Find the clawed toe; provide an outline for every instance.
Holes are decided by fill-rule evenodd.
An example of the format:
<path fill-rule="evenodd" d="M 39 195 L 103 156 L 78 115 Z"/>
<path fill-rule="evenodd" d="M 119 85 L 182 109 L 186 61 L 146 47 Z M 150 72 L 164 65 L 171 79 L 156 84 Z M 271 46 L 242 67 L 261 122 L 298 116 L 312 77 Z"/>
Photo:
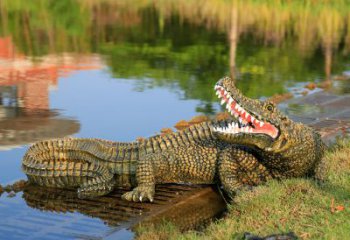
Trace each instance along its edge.
<path fill-rule="evenodd" d="M 145 202 L 150 201 L 148 202 L 153 202 L 154 198 L 154 187 L 152 186 L 140 186 L 135 188 L 131 191 L 127 192 L 126 193 L 122 195 L 122 199 L 129 201 L 138 202 Z"/>

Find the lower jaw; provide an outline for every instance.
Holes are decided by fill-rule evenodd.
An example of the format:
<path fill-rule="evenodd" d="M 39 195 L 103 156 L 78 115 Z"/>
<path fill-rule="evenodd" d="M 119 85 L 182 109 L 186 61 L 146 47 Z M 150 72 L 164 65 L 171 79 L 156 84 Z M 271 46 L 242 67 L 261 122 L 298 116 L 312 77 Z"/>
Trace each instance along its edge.
<path fill-rule="evenodd" d="M 247 147 L 255 149 L 264 149 L 268 147 L 270 147 L 274 140 L 266 135 L 261 134 L 253 135 L 238 134 L 229 140 L 227 141 L 233 144 L 241 145 Z"/>

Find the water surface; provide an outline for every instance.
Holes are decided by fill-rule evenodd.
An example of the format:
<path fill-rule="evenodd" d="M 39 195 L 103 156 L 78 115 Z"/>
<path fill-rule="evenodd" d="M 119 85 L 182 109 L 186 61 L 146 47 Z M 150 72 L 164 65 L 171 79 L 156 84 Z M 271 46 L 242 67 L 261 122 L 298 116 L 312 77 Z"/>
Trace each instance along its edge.
<path fill-rule="evenodd" d="M 315 8 L 293 2 L 289 8 L 278 5 L 272 5 L 273 1 L 243 1 L 236 5 L 223 1 L 207 1 L 202 4 L 195 4 L 190 1 L 181 1 L 164 3 L 145 1 L 135 4 L 128 1 L 33 1 L 29 2 L 19 1 L 2 1 L 0 5 L 0 134 L 0 184 L 5 185 L 26 177 L 21 171 L 21 159 L 30 144 L 43 139 L 68 136 L 100 138 L 118 141 L 131 141 L 141 136 L 146 137 L 159 132 L 161 128 L 174 126 L 181 119 L 189 119 L 198 114 L 212 115 L 221 110 L 212 87 L 218 79 L 225 75 L 235 76 L 238 86 L 247 96 L 264 99 L 293 90 L 296 96 L 310 92 L 303 87 L 310 82 L 317 83 L 330 82 L 330 90 L 340 94 L 350 93 L 348 73 L 350 67 L 349 52 L 350 47 L 347 20 L 349 16 L 344 13 L 342 3 L 332 5 L 322 4 Z M 0 239 L 75 238 L 84 231 L 86 237 L 107 237 L 113 227 L 97 217 L 93 218 L 77 212 L 56 212 L 42 211 L 28 206 L 21 193 L 10 199 L 5 192 L 0 198 Z M 131 238 L 130 232 L 124 232 L 122 236 Z M 327 19 L 338 19 L 327 24 Z M 253 12 L 249 16 L 241 12 Z"/>

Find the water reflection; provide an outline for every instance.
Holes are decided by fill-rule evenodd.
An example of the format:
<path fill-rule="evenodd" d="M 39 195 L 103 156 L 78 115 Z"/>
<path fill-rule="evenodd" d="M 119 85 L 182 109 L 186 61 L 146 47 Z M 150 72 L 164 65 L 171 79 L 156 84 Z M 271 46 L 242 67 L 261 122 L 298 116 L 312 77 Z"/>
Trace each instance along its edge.
<path fill-rule="evenodd" d="M 20 170 L 20 161 L 26 149 L 13 149 L 46 138 L 61 137 L 74 134 L 80 137 L 98 137 L 113 140 L 129 141 L 139 136 L 150 136 L 163 127 L 171 127 L 181 119 L 189 119 L 198 112 L 209 114 L 217 112 L 219 107 L 212 85 L 223 75 L 233 75 L 246 96 L 262 98 L 285 92 L 296 87 L 301 88 L 308 82 L 325 83 L 337 94 L 350 93 L 348 79 L 338 80 L 343 73 L 349 71 L 350 29 L 350 5 L 345 1 L 288 1 L 268 0 L 264 1 L 212 0 L 199 1 L 185 0 L 156 1 L 74 0 L 46 1 L 0 0 L 0 149 L 12 149 L 8 151 L 0 151 L 0 183 L 8 183 L 24 177 Z M 60 217 L 76 217 L 76 227 L 86 224 L 87 220 L 76 212 L 99 217 L 100 205 L 85 209 L 79 201 L 68 199 L 61 201 L 62 208 L 75 213 L 61 213 Z M 14 209 L 18 212 L 28 213 L 27 218 L 32 219 L 38 212 L 28 210 L 22 201 L 12 208 L 18 199 L 8 199 L 2 196 L 0 200 L 0 237 L 5 236 L 8 230 L 1 228 L 2 220 Z M 54 200 L 61 197 L 47 192 L 40 194 L 33 190 L 33 195 L 25 191 L 24 196 L 30 206 L 37 200 L 36 208 L 61 205 Z M 289 113 L 311 113 L 316 116 L 325 110 L 311 105 L 302 108 L 290 106 Z M 91 228 L 107 231 L 102 222 L 93 222 Z M 55 218 L 47 211 L 39 216 L 45 219 Z M 113 225 L 113 219 L 107 219 L 104 214 L 101 219 Z M 16 222 L 12 222 L 8 227 L 15 231 Z M 107 203 L 108 211 L 113 211 Z M 10 209 L 5 213 L 2 209 Z"/>
<path fill-rule="evenodd" d="M 222 212 L 226 205 L 218 192 L 209 188 L 205 188 L 198 186 L 183 186 L 172 184 L 157 186 L 157 193 L 153 204 L 146 203 L 140 204 L 121 200 L 121 196 L 128 189 L 117 189 L 107 196 L 91 199 L 78 199 L 75 191 L 45 188 L 37 186 L 28 185 L 24 188 L 22 196 L 28 206 L 41 211 L 56 213 L 78 212 L 90 217 L 100 219 L 106 224 L 113 227 L 113 231 L 118 231 L 125 228 L 134 227 L 141 221 L 143 226 L 151 223 L 158 224 L 165 220 L 174 222 L 180 229 L 185 230 L 191 229 L 199 226 L 207 222 L 213 217 Z M 199 197 L 178 203 L 188 190 L 191 190 L 193 195 L 201 193 Z M 172 202 L 172 207 L 165 205 L 167 201 Z M 79 226 L 74 230 L 80 231 Z M 155 212 L 158 211 L 157 215 L 151 214 Z"/>
<path fill-rule="evenodd" d="M 7 150 L 32 143 L 36 141 L 52 138 L 63 137 L 74 134 L 79 131 L 80 125 L 76 120 L 70 119 L 64 119 L 53 116 L 58 115 L 53 111 L 37 111 L 29 114 L 22 108 L 6 107 L 2 107 L 1 110 L 4 110 L 4 114 L 0 120 L 0 150 Z"/>
<path fill-rule="evenodd" d="M 38 186 L 29 186 L 31 185 L 25 187 L 22 196 L 29 207 L 43 211 L 60 213 L 69 212 L 79 212 L 91 217 L 102 219 L 106 224 L 113 226 L 119 226 L 124 221 L 130 220 L 130 217 L 136 216 L 143 212 L 147 212 L 148 206 L 140 206 L 142 205 L 126 202 L 121 200 L 121 195 L 124 191 L 119 190 L 111 195 L 98 198 L 93 200 L 85 199 L 79 199 L 77 196 L 76 191 L 72 190 L 45 188 Z"/>
<path fill-rule="evenodd" d="M 185 99 L 201 99 L 204 106 L 216 99 L 210 88 L 212 81 L 220 76 L 229 74 L 234 75 L 239 80 L 238 84 L 245 94 L 252 97 L 269 96 L 286 91 L 285 85 L 296 82 L 332 81 L 332 76 L 346 70 L 350 46 L 349 11 L 344 11 L 350 7 L 345 1 L 322 1 L 321 3 L 312 1 L 294 1 L 283 4 L 279 1 L 271 0 L 261 2 L 257 1 L 203 1 L 199 4 L 194 2 L 185 0 L 175 1 L 159 1 L 149 0 L 136 3 L 129 1 L 94 0 L 86 1 L 65 0 L 52 2 L 40 0 L 40 4 L 18 1 L 3 1 L 0 22 L 3 27 L 0 34 L 12 36 L 16 46 L 21 52 L 31 56 L 42 56 L 54 53 L 58 54 L 66 52 L 87 53 L 99 53 L 106 56 L 107 62 L 114 77 L 139 80 L 138 89 L 165 86 L 172 88 L 175 86 L 185 92 Z"/>
<path fill-rule="evenodd" d="M 0 38 L 0 145 L 2 150 L 24 145 L 48 138 L 62 137 L 73 134 L 79 131 L 80 125 L 76 120 L 63 118 L 58 116 L 58 112 L 49 108 L 49 91 L 56 88 L 59 76 L 66 75 L 75 70 L 100 68 L 101 65 L 95 61 L 91 61 L 91 56 L 87 59 L 80 56 L 78 60 L 72 56 L 66 54 L 62 56 L 44 56 L 34 61 L 21 53 L 18 53 L 12 41 L 11 37 Z"/>

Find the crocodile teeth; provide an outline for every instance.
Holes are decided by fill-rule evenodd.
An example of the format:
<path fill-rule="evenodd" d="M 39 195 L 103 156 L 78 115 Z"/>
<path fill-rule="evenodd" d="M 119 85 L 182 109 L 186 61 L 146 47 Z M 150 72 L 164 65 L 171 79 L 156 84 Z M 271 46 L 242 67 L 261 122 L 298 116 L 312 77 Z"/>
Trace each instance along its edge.
<path fill-rule="evenodd" d="M 252 127 L 246 126 L 239 127 L 238 123 L 233 122 L 224 127 L 215 127 L 214 130 L 218 132 L 227 133 L 235 134 L 238 133 L 252 133 L 253 131 Z"/>
<path fill-rule="evenodd" d="M 260 121 L 259 122 L 260 127 L 262 127 L 264 124 L 264 122 Z"/>
<path fill-rule="evenodd" d="M 278 129 L 272 124 L 259 120 L 255 117 L 251 113 L 244 109 L 230 93 L 222 86 L 216 85 L 214 88 L 218 97 L 221 101 L 221 105 L 226 104 L 226 108 L 229 113 L 236 118 L 238 123 L 234 124 L 227 124 L 226 126 L 213 128 L 218 132 L 235 134 L 244 132 L 245 133 L 261 133 L 270 135 L 272 138 L 276 138 L 278 134 Z"/>

